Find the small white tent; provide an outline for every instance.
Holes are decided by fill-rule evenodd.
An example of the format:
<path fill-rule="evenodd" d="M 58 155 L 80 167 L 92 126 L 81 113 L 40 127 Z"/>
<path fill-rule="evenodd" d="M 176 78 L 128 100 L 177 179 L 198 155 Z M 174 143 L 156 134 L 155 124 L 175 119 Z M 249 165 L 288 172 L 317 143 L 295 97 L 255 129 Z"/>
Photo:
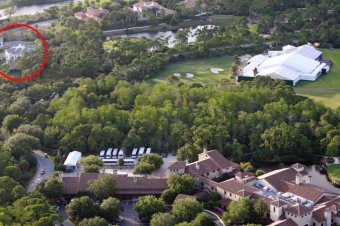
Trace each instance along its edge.
<path fill-rule="evenodd" d="M 82 153 L 78 151 L 73 151 L 69 153 L 64 163 L 64 166 L 68 169 L 69 169 L 73 170 L 77 168 L 79 160 L 81 159 L 82 155 Z"/>

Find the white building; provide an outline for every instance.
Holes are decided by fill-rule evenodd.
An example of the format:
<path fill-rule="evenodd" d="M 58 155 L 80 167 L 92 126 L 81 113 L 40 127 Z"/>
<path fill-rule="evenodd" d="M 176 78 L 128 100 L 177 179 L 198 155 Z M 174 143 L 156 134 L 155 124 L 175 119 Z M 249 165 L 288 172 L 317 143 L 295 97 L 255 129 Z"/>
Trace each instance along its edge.
<path fill-rule="evenodd" d="M 163 14 L 166 16 L 176 14 L 176 11 L 166 8 L 162 6 L 156 2 L 152 1 L 141 1 L 136 3 L 134 3 L 132 8 L 133 10 L 134 11 L 138 13 L 138 16 L 139 20 L 144 20 L 148 19 L 147 11 L 154 11 L 156 17 L 162 16 L 160 15 Z"/>
<path fill-rule="evenodd" d="M 82 155 L 82 153 L 78 151 L 73 151 L 69 153 L 64 163 L 64 166 L 67 168 L 65 169 L 74 170 L 79 167 L 79 160 L 81 159 Z"/>
<path fill-rule="evenodd" d="M 22 56 L 26 53 L 34 51 L 35 49 L 34 45 L 26 45 L 18 44 L 18 45 L 11 47 L 5 50 L 5 58 L 6 62 L 9 66 L 9 69 L 15 69 L 16 67 L 15 68 L 16 59 Z"/>
<path fill-rule="evenodd" d="M 290 45 L 284 46 L 281 51 L 269 51 L 267 55 L 257 55 L 248 60 L 247 65 L 243 68 L 242 75 L 244 77 L 269 76 L 274 79 L 277 79 L 289 81 L 294 85 L 301 80 L 314 81 L 321 75 L 327 73 L 330 69 L 330 62 L 322 60 L 323 53 L 309 44 L 308 44 L 297 47 Z"/>

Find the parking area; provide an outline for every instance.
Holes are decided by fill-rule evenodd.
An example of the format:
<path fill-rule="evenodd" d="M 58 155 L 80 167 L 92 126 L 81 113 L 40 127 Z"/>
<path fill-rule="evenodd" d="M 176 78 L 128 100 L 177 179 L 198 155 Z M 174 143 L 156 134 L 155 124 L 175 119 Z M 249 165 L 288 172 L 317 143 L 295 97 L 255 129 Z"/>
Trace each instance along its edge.
<path fill-rule="evenodd" d="M 133 171 L 134 171 L 132 166 L 103 166 L 101 170 L 102 173 L 119 174 L 124 174 L 130 176 L 134 176 Z M 168 171 L 168 167 L 172 161 L 176 161 L 176 156 L 170 154 L 168 155 L 163 157 L 164 164 L 161 167 L 161 168 L 151 174 L 152 177 L 157 177 L 166 178 L 169 176 Z"/>
<path fill-rule="evenodd" d="M 117 225 L 122 226 L 145 226 L 150 225 L 147 223 L 143 223 L 139 220 L 138 215 L 138 213 L 133 209 L 136 202 L 136 200 L 123 200 L 122 203 L 124 207 L 124 211 L 121 213 L 122 221 Z"/>

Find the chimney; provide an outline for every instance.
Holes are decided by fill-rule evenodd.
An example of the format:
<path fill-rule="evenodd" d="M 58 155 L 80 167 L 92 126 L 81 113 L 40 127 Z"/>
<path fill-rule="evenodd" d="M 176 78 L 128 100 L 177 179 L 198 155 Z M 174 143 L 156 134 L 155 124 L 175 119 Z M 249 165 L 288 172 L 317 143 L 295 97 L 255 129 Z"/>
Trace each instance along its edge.
<path fill-rule="evenodd" d="M 198 163 L 196 163 L 196 169 L 199 170 L 200 168 Z"/>
<path fill-rule="evenodd" d="M 297 173 L 295 177 L 295 182 L 298 186 L 301 182 L 302 184 L 302 175 L 299 173 Z"/>
<path fill-rule="evenodd" d="M 331 223 L 331 217 L 332 213 L 330 209 L 328 208 L 326 208 L 324 212 L 324 216 L 326 220 L 326 226 L 331 226 L 332 221 Z"/>

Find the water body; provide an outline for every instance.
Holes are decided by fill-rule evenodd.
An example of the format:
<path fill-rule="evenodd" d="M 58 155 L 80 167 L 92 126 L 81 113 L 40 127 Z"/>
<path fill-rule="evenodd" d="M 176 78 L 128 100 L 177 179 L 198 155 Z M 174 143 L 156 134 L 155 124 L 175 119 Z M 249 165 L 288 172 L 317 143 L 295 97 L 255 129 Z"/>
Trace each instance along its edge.
<path fill-rule="evenodd" d="M 176 41 L 176 32 L 178 31 L 167 31 L 163 32 L 145 32 L 132 34 L 116 35 L 110 36 L 113 37 L 132 38 L 145 38 L 149 39 L 154 40 L 157 38 L 169 38 L 168 43 L 168 47 L 170 47 L 170 48 L 174 46 Z M 202 30 L 205 27 L 209 29 L 213 28 L 215 26 L 213 25 L 202 25 L 198 26 L 189 28 L 190 31 L 188 37 L 188 43 L 195 42 L 197 38 L 196 33 L 198 30 Z"/>
<path fill-rule="evenodd" d="M 72 1 L 62 1 L 60 2 L 43 4 L 39 4 L 26 6 L 21 6 L 15 7 L 15 13 L 11 15 L 14 16 L 29 15 L 33 15 L 37 13 L 40 13 L 45 12 L 43 11 L 52 7 L 59 6 L 63 6 L 67 5 Z M 8 17 L 5 13 L 5 9 L 1 10 L 0 11 L 0 19 L 4 19 Z M 74 2 L 80 1 L 78 0 L 74 0 Z"/>

